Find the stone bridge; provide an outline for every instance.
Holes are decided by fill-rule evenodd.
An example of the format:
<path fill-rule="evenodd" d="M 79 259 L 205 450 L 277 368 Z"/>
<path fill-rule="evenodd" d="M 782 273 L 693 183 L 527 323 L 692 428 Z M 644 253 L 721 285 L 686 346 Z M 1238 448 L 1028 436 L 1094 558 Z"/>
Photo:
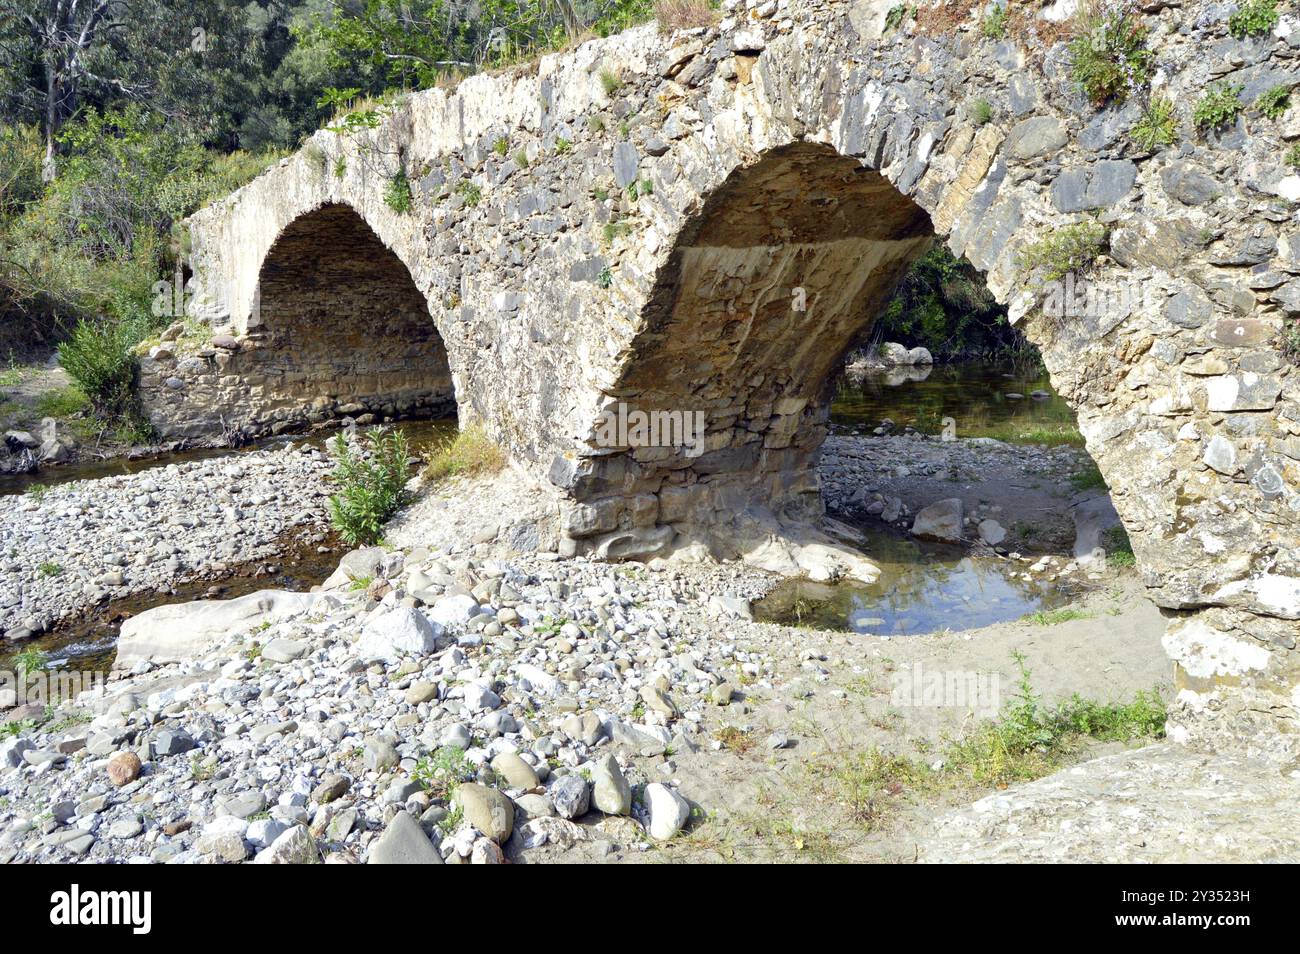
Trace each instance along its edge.
<path fill-rule="evenodd" d="M 563 550 L 623 559 L 697 550 L 797 568 L 822 509 L 815 466 L 827 424 L 830 379 L 905 269 L 936 237 L 973 262 L 1041 349 L 1055 386 L 1072 406 L 1131 538 L 1145 583 L 1170 620 L 1166 641 L 1182 690 L 1170 720 L 1173 735 L 1292 761 L 1300 754 L 1300 378 L 1282 343 L 1300 305 L 1300 179 L 1282 157 L 1300 131 L 1300 108 L 1269 120 L 1248 107 L 1229 128 L 1204 133 L 1192 126 L 1192 105 L 1217 78 L 1242 86 L 1241 102 L 1300 77 L 1300 26 L 1285 16 L 1272 37 L 1236 41 L 1225 28 L 1226 7 L 1165 9 L 1147 16 L 1164 91 L 1177 106 L 1180 144 L 1152 153 L 1129 138 L 1141 102 L 1094 109 L 1070 83 L 1062 46 L 984 40 L 973 18 L 942 36 L 884 26 L 891 2 L 793 2 L 732 13 L 719 27 L 663 35 L 650 25 L 515 69 L 396 99 L 350 131 L 320 131 L 294 156 L 190 220 L 192 331 L 144 360 L 141 386 L 155 423 L 168 435 L 279 430 L 342 415 L 388 417 L 444 405 L 500 442 L 516 466 L 553 490 Z M 1037 249 L 1085 231 L 1107 235 L 1086 282 L 1101 292 L 1054 318 Z M 619 409 L 702 426 L 695 439 L 652 446 L 608 426 Z"/>

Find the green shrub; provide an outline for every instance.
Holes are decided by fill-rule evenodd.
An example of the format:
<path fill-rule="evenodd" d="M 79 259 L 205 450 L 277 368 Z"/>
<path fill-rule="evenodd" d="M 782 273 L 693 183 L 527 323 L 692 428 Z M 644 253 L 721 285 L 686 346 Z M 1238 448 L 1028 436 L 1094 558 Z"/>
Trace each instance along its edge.
<path fill-rule="evenodd" d="M 600 72 L 600 81 L 603 91 L 607 96 L 611 96 L 621 88 L 623 84 L 622 80 L 617 74 L 610 70 L 605 69 Z"/>
<path fill-rule="evenodd" d="M 1267 34 L 1277 25 L 1279 18 L 1275 0 L 1245 0 L 1229 18 L 1228 23 L 1229 32 L 1238 39 Z"/>
<path fill-rule="evenodd" d="M 493 151 L 500 157 L 506 157 L 509 147 L 509 143 L 507 137 L 501 135 L 493 142 Z"/>
<path fill-rule="evenodd" d="M 36 648 L 30 648 L 14 655 L 13 662 L 15 669 L 25 677 L 46 668 L 48 664 L 48 657 L 46 653 Z"/>
<path fill-rule="evenodd" d="M 898 4 L 887 11 L 886 17 L 884 23 L 884 30 L 891 31 L 898 29 L 902 24 L 908 15 L 908 7 L 904 4 Z"/>
<path fill-rule="evenodd" d="M 973 122 L 977 125 L 983 125 L 991 121 L 993 114 L 993 110 L 991 105 L 988 100 L 981 98 L 975 100 L 972 105 L 970 114 Z"/>
<path fill-rule="evenodd" d="M 93 413 L 102 420 L 112 422 L 138 417 L 135 388 L 138 369 L 135 347 L 147 335 L 148 325 L 143 318 L 105 319 L 80 320 L 58 350 L 60 363 L 88 400 Z"/>
<path fill-rule="evenodd" d="M 409 181 L 404 170 L 401 170 L 390 179 L 384 195 L 384 202 L 392 210 L 400 214 L 405 214 L 410 210 L 412 203 L 412 194 Z"/>
<path fill-rule="evenodd" d="M 336 159 L 333 168 L 334 177 L 342 179 L 345 175 L 347 170 L 347 161 L 345 156 L 340 155 Z"/>
<path fill-rule="evenodd" d="M 1108 236 L 1108 230 L 1104 225 L 1094 220 L 1087 220 L 1055 229 L 1042 239 L 1029 245 L 1018 254 L 1018 264 L 1030 272 L 1041 272 L 1043 281 L 1058 281 L 1071 272 L 1078 273 L 1086 271 L 1093 263 L 1104 247 Z"/>
<path fill-rule="evenodd" d="M 1260 113 L 1266 118 L 1273 120 L 1281 118 L 1290 106 L 1290 90 L 1284 86 L 1275 86 L 1261 94 L 1256 101 L 1256 106 Z"/>
<path fill-rule="evenodd" d="M 1286 152 L 1283 157 L 1284 164 L 1296 168 L 1300 168 L 1300 143 L 1292 145 Z"/>
<path fill-rule="evenodd" d="M 333 526 L 349 545 L 373 545 L 380 540 L 383 525 L 407 502 L 406 482 L 408 478 L 408 446 L 404 431 L 375 428 L 359 438 L 339 434 L 327 445 L 336 466 L 331 477 L 339 489 L 328 501 Z"/>
<path fill-rule="evenodd" d="M 1069 42 L 1068 47 L 1072 78 L 1093 104 L 1099 106 L 1111 101 L 1123 103 L 1132 89 L 1142 87 L 1147 83 L 1152 63 L 1152 52 L 1145 47 L 1147 28 L 1139 22 L 1137 14 L 1125 7 L 1080 13 L 1076 21 L 1077 35 Z"/>
<path fill-rule="evenodd" d="M 1203 97 L 1196 104 L 1193 117 L 1198 129 L 1219 129 L 1235 121 L 1243 106 L 1238 97 L 1244 87 L 1223 81 L 1210 86 Z"/>
<path fill-rule="evenodd" d="M 984 17 L 981 23 L 981 32 L 984 37 L 990 39 L 1003 39 L 1007 34 L 1009 15 L 1005 3 L 998 5 Z"/>
<path fill-rule="evenodd" d="M 476 183 L 468 179 L 464 179 L 455 187 L 455 194 L 459 196 L 467 207 L 473 207 L 477 205 L 481 198 L 481 187 Z"/>
<path fill-rule="evenodd" d="M 572 148 L 572 143 L 567 138 L 560 137 L 555 140 L 555 153 L 558 155 L 563 155 L 569 153 Z"/>
<path fill-rule="evenodd" d="M 1135 144 L 1144 151 L 1152 151 L 1161 146 L 1173 145 L 1177 140 L 1177 132 L 1173 104 L 1167 97 L 1153 95 L 1146 106 L 1142 116 L 1132 128 L 1130 134 Z"/>

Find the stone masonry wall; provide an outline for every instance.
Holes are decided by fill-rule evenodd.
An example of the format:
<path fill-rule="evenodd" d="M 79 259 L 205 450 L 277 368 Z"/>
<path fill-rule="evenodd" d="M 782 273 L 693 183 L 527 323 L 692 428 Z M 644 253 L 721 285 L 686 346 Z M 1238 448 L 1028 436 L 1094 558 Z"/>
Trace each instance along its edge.
<path fill-rule="evenodd" d="M 182 351 L 185 342 L 161 344 L 142 363 L 141 387 L 154 426 L 164 438 L 197 438 L 218 433 L 248 438 L 268 432 L 276 433 L 346 416 L 365 424 L 373 420 L 454 412 L 455 403 L 446 352 L 429 317 L 427 305 L 400 262 L 349 207 L 335 204 L 298 219 L 282 234 L 261 268 L 258 301 L 239 340 L 224 334 L 189 355 Z"/>
<path fill-rule="evenodd" d="M 1154 151 L 1137 147 L 1129 132 L 1142 113 L 1142 96 L 1096 110 L 1071 83 L 1063 44 L 981 38 L 977 12 L 943 36 L 884 27 L 892 1 L 727 3 L 721 26 L 664 36 L 653 25 L 541 59 L 539 64 L 394 101 L 379 128 L 352 135 L 319 132 L 302 151 L 190 221 L 195 276 L 206 297 L 194 312 L 242 343 L 260 332 L 250 321 L 265 257 L 294 221 L 328 205 L 348 205 L 406 267 L 446 348 L 461 420 L 481 422 L 518 464 L 554 490 L 569 549 L 616 556 L 667 553 L 684 546 L 759 548 L 818 509 L 813 459 L 825 426 L 826 374 L 872 320 L 871 307 L 932 233 L 975 264 L 1037 344 L 1111 488 L 1151 595 L 1171 617 L 1167 646 L 1183 687 L 1170 722 L 1174 737 L 1240 748 L 1285 762 L 1300 757 L 1300 378 L 1281 345 L 1300 313 L 1300 175 L 1283 158 L 1300 135 L 1300 98 L 1273 120 L 1253 108 L 1260 92 L 1300 82 L 1300 23 L 1286 13 L 1270 36 L 1241 40 L 1226 31 L 1231 4 L 1148 5 L 1157 88 L 1175 103 L 1179 142 Z M 1108 235 L 1087 282 L 1109 292 L 1100 307 L 1051 321 L 1038 310 L 1049 290 L 1022 253 L 1070 224 L 1096 221 Z M 638 403 L 706 414 L 706 453 L 614 446 L 598 437 L 604 409 Z M 1191 108 L 1213 81 L 1240 86 L 1241 116 L 1217 132 L 1195 128 Z M 382 198 L 399 171 L 413 182 L 413 208 L 395 212 Z M 797 287 L 808 295 L 805 313 L 789 307 Z"/>

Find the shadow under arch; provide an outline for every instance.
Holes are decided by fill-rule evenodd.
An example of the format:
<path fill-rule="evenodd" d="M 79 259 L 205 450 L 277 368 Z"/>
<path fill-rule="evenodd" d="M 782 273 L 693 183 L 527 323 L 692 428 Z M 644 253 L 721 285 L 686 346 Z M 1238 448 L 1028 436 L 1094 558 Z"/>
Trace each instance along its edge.
<path fill-rule="evenodd" d="M 248 322 L 249 337 L 259 355 L 258 377 L 273 414 L 284 419 L 302 416 L 315 423 L 335 417 L 373 415 L 378 418 L 455 414 L 456 400 L 447 351 L 424 298 L 405 265 L 348 204 L 328 204 L 299 217 L 284 229 L 262 262 L 253 312 Z"/>

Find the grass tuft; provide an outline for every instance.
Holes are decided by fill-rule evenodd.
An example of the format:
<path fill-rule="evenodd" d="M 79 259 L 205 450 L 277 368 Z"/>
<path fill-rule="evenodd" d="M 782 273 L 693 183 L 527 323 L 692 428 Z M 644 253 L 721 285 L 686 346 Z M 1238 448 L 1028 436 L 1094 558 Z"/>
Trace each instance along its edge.
<path fill-rule="evenodd" d="M 431 449 L 428 462 L 422 473 L 425 480 L 435 482 L 454 476 L 471 476 L 499 471 L 505 464 L 505 453 L 480 428 L 470 427 L 459 431 L 456 435 Z"/>

